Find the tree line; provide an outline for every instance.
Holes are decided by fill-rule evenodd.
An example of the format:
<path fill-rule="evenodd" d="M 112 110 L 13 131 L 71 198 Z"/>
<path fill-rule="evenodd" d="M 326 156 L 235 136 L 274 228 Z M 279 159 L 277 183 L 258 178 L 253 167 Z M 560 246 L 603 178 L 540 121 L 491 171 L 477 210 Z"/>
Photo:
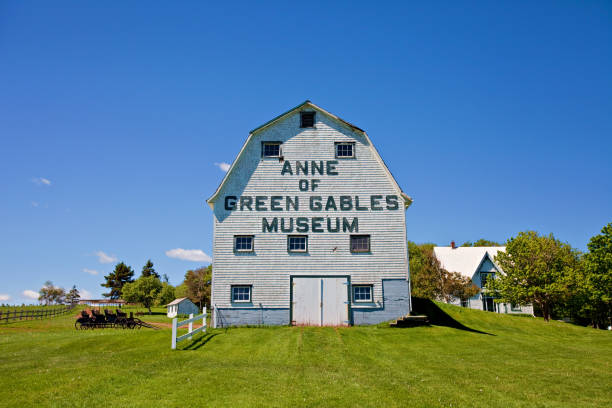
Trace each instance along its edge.
<path fill-rule="evenodd" d="M 531 304 L 536 314 L 547 320 L 551 319 L 568 318 L 580 324 L 601 328 L 612 325 L 612 222 L 602 228 L 601 233 L 592 237 L 587 246 L 589 252 L 583 253 L 556 238 L 553 234 L 541 235 L 535 231 L 524 231 L 505 241 L 506 252 L 499 251 L 495 257 L 495 261 L 503 271 L 493 279 L 489 279 L 482 291 L 499 303 L 509 303 L 523 306 Z M 417 244 L 409 242 L 412 295 L 448 302 L 453 297 L 466 300 L 478 293 L 480 289 L 471 284 L 471 280 L 443 269 L 433 253 L 434 244 Z M 463 246 L 500 246 L 495 241 L 479 240 L 474 243 L 468 242 Z"/>
<path fill-rule="evenodd" d="M 77 303 L 80 298 L 80 294 L 78 290 L 75 285 L 70 290 L 66 291 L 64 288 L 55 286 L 51 281 L 46 281 L 43 286 L 39 291 L 39 295 L 38 299 L 40 303 L 47 305 L 58 304 L 72 304 Z"/>
<path fill-rule="evenodd" d="M 176 298 L 187 297 L 201 308 L 210 303 L 210 286 L 212 279 L 212 265 L 187 271 L 184 278 L 183 282 L 175 287 L 170 284 L 166 273 L 162 277 L 155 271 L 153 261 L 148 260 L 143 267 L 139 277 L 134 280 L 134 270 L 123 262 L 116 264 L 114 270 L 108 275 L 104 276 L 105 282 L 100 285 L 110 290 L 102 295 L 111 299 L 121 299 L 133 303 L 140 303 L 150 311 L 153 306 L 164 306 Z"/>

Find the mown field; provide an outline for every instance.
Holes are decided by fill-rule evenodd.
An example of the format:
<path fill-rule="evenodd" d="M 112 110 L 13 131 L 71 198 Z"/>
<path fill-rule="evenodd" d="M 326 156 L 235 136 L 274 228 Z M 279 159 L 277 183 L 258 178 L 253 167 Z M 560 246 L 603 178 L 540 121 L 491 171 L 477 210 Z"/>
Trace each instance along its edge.
<path fill-rule="evenodd" d="M 456 323 L 455 327 L 435 326 L 406 329 L 395 329 L 386 327 L 316 328 L 289 327 L 216 329 L 195 337 L 194 341 L 181 343 L 176 351 L 170 351 L 170 330 L 114 330 L 74 331 L 72 315 L 44 321 L 18 322 L 0 326 L 0 406 L 104 407 L 261 406 L 353 406 L 536 407 L 612 407 L 612 333 L 526 317 L 506 316 L 439 305 Z M 171 321 L 161 315 L 153 315 L 153 321 Z"/>

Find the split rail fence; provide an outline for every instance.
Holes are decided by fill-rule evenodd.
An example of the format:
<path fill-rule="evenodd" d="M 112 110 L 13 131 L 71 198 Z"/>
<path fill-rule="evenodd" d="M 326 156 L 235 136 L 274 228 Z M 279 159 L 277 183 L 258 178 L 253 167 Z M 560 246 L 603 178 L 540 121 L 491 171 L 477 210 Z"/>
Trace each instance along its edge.
<path fill-rule="evenodd" d="M 0 322 L 8 323 L 9 321 L 43 319 L 52 317 L 64 314 L 72 310 L 75 305 L 68 305 L 64 307 L 58 307 L 46 309 L 24 310 L 18 310 L 16 309 L 12 311 L 0 310 Z"/>
<path fill-rule="evenodd" d="M 171 348 L 176 350 L 176 344 L 181 341 L 186 339 L 191 340 L 193 335 L 194 334 L 201 331 L 206 332 L 206 319 L 207 313 L 205 305 L 203 308 L 202 314 L 195 316 L 194 317 L 193 313 L 189 314 L 189 319 L 185 320 L 181 322 L 178 322 L 178 318 L 173 318 L 172 323 L 172 335 Z M 178 327 L 184 326 L 188 324 L 188 333 L 180 336 L 177 336 Z M 202 319 L 202 326 L 193 330 L 193 322 Z"/>

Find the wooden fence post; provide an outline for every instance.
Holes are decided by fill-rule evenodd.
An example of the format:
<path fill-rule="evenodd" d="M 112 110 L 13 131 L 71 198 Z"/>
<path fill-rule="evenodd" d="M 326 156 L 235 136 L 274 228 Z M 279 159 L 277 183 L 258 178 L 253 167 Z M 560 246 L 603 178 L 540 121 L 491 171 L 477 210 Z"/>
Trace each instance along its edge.
<path fill-rule="evenodd" d="M 171 347 L 172 349 L 176 349 L 176 345 L 177 329 L 177 324 L 178 320 L 175 316 L 172 321 L 172 338 Z"/>
<path fill-rule="evenodd" d="M 193 322 L 189 322 L 188 327 L 188 331 L 190 334 L 193 330 Z M 192 319 L 194 316 L 194 314 L 192 313 L 189 314 L 189 319 Z M 192 340 L 192 336 L 189 336 L 188 339 L 191 340 Z"/>
<path fill-rule="evenodd" d="M 206 327 L 207 312 L 206 307 L 205 305 L 203 308 L 203 322 L 202 320 L 203 327 Z M 202 330 L 205 332 L 206 330 L 206 328 Z"/>

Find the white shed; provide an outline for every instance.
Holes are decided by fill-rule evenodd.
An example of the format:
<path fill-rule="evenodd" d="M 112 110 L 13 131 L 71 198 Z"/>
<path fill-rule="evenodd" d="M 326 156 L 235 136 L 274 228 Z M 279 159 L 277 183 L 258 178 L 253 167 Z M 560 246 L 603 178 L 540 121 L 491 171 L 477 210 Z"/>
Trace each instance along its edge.
<path fill-rule="evenodd" d="M 189 299 L 185 297 L 186 298 L 179 298 L 166 305 L 167 307 L 167 316 L 170 318 L 174 318 L 179 314 L 183 314 L 187 315 L 191 313 L 198 314 L 200 309 Z"/>

